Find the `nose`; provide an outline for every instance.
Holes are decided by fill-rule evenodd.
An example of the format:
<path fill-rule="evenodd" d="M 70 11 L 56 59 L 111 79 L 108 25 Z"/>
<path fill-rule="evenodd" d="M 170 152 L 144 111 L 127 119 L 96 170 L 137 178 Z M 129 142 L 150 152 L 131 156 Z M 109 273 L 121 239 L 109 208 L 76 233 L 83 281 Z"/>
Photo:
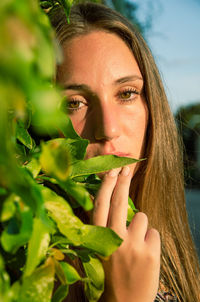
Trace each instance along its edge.
<path fill-rule="evenodd" d="M 94 135 L 96 140 L 105 140 L 109 141 L 120 136 L 120 129 L 119 116 L 115 107 L 109 104 L 104 104 L 99 108 L 98 106 L 97 110 L 95 121 Z"/>

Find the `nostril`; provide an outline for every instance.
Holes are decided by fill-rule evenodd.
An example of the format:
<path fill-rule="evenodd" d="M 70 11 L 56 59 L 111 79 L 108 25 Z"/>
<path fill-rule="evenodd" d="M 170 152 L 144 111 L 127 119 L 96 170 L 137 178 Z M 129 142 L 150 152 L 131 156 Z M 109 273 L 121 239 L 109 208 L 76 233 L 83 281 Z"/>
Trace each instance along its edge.
<path fill-rule="evenodd" d="M 109 122 L 108 120 L 103 123 L 95 129 L 95 131 L 94 135 L 96 140 L 106 141 L 111 140 L 115 138 L 119 137 L 119 128 L 116 122 L 114 123 L 110 118 Z"/>
<path fill-rule="evenodd" d="M 109 141 L 119 136 L 120 129 L 119 120 L 119 116 L 120 112 L 116 110 L 116 107 L 114 103 L 106 98 L 104 99 L 100 99 L 94 115 L 93 118 L 94 118 L 93 123 L 94 128 L 93 130 L 95 139 L 100 141 Z"/>
<path fill-rule="evenodd" d="M 99 133 L 100 132 L 96 133 L 95 132 L 95 136 L 94 134 L 96 140 L 99 141 L 104 142 L 109 141 L 119 136 L 117 135 L 113 132 L 114 133 L 107 133 L 103 132 Z"/>

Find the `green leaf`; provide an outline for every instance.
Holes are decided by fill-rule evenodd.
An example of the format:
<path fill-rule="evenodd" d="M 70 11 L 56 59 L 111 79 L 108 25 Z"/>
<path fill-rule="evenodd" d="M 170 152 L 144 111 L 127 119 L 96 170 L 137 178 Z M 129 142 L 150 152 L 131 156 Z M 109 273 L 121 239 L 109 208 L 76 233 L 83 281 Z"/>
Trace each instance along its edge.
<path fill-rule="evenodd" d="M 104 272 L 103 267 L 101 261 L 97 258 L 92 257 L 94 256 L 90 256 L 90 258 L 89 262 L 83 262 L 83 265 L 86 275 L 89 279 L 89 281 L 86 281 L 84 287 L 85 293 L 89 301 L 90 302 L 94 302 L 98 301 L 104 290 Z"/>
<path fill-rule="evenodd" d="M 70 172 L 70 169 L 71 157 L 68 145 L 65 141 L 66 140 L 59 138 L 61 139 L 55 139 L 42 144 L 42 152 L 40 158 L 40 162 L 43 170 L 49 175 L 51 175 L 61 180 L 66 180 Z"/>
<path fill-rule="evenodd" d="M 19 298 L 20 287 L 21 289 L 20 281 L 16 281 L 16 282 L 12 284 L 12 286 L 9 291 L 8 297 L 11 299 L 7 301 L 11 302 L 17 302 L 19 301 L 18 296 Z"/>
<path fill-rule="evenodd" d="M 129 196 L 128 201 L 128 206 L 127 221 L 127 225 L 131 222 L 134 216 L 138 211 L 135 207 L 134 203 L 133 202 Z"/>
<path fill-rule="evenodd" d="M 27 261 L 25 270 L 24 275 L 25 276 L 26 276 L 30 275 L 45 256 L 48 249 L 49 244 L 50 240 L 49 230 L 45 224 L 39 219 L 38 218 L 34 218 L 32 235 L 29 242 L 28 249 Z"/>
<path fill-rule="evenodd" d="M 86 153 L 86 149 L 89 143 L 89 141 L 85 139 L 77 138 L 79 139 L 63 139 L 66 144 L 68 144 L 69 149 L 73 160 L 71 162 L 84 159 Z"/>
<path fill-rule="evenodd" d="M 10 300 L 7 300 L 8 293 L 10 289 L 10 280 L 9 276 L 5 270 L 5 268 L 3 258 L 0 253 L 0 301 L 4 301 L 6 302 Z"/>
<path fill-rule="evenodd" d="M 56 276 L 59 280 L 61 284 L 65 285 L 66 283 L 66 279 L 65 274 L 63 270 L 61 264 L 60 266 L 60 262 L 55 259 L 54 254 L 53 257 L 55 265 L 55 272 Z"/>
<path fill-rule="evenodd" d="M 65 119 L 65 114 L 59 108 L 61 100 L 61 95 L 59 90 L 48 82 L 48 81 L 41 80 L 41 84 L 37 83 L 33 86 L 30 92 L 30 99 L 34 109 L 32 117 L 32 124 L 37 132 L 43 134 L 57 134 L 60 125 L 64 123 Z M 40 67 L 42 67 L 44 72 L 48 64 L 47 65 L 46 59 L 42 58 L 39 63 Z M 51 73 L 51 69 L 46 71 Z M 42 55 L 45 55 L 44 51 Z"/>
<path fill-rule="evenodd" d="M 15 194 L 11 194 L 6 200 L 5 198 L 2 208 L 2 213 L 1 211 L 0 221 L 3 221 L 1 222 L 8 220 L 12 217 L 13 217 L 14 214 L 16 209 L 14 202 L 16 201 L 17 197 Z"/>
<path fill-rule="evenodd" d="M 44 265 L 41 266 L 34 271 L 32 275 L 29 276 L 24 278 L 23 281 L 21 288 L 20 287 L 19 300 L 21 302 L 39 302 L 37 301 L 45 302 L 49 302 L 51 301 L 52 291 L 53 291 L 54 279 L 55 269 L 53 260 L 50 258 L 48 258 Z"/>
<path fill-rule="evenodd" d="M 16 158 L 19 165 L 21 165 L 25 162 L 27 161 L 27 154 L 25 145 L 21 144 L 20 144 L 17 142 L 15 146 L 15 158 Z"/>
<path fill-rule="evenodd" d="M 121 244 L 123 240 L 111 229 L 99 226 L 88 225 L 84 225 L 82 228 L 83 233 L 84 233 L 82 246 L 83 246 L 105 257 L 110 256 Z"/>
<path fill-rule="evenodd" d="M 4 188 L 0 187 L 0 196 L 3 195 L 5 195 L 7 192 L 8 191 Z"/>
<path fill-rule="evenodd" d="M 81 238 L 81 232 L 82 234 L 81 228 L 83 224 L 79 218 L 75 216 L 71 208 L 67 202 L 61 197 L 49 189 L 45 188 L 43 190 L 43 194 L 45 201 L 45 206 L 49 212 L 49 214 L 53 220 L 57 223 L 57 226 L 60 232 L 68 238 L 69 242 L 74 244 L 75 245 L 80 245 L 82 241 Z"/>
<path fill-rule="evenodd" d="M 18 167 L 15 165 L 13 170 L 9 171 L 7 175 L 8 177 L 8 185 L 11 191 L 12 191 L 17 194 L 16 195 L 20 196 L 24 203 L 27 204 L 38 217 L 43 217 L 45 220 L 44 203 L 41 193 L 41 186 L 40 186 L 35 182 L 30 173 L 25 167 Z"/>
<path fill-rule="evenodd" d="M 68 239 L 68 243 L 70 243 L 76 246 L 80 246 L 85 247 L 92 250 L 97 253 L 103 256 L 109 256 L 114 251 L 118 248 L 122 241 L 118 235 L 111 229 L 98 226 L 84 225 L 79 218 L 74 215 L 72 210 L 68 203 L 61 197 L 57 195 L 52 191 L 46 188 L 43 191 L 45 201 L 45 205 L 51 217 L 57 224 L 59 231 Z"/>
<path fill-rule="evenodd" d="M 75 132 L 77 131 L 75 131 L 70 118 L 67 116 L 65 116 L 64 122 L 60 125 L 60 129 L 62 133 L 63 133 L 66 138 L 77 139 L 81 139 L 81 137 Z"/>
<path fill-rule="evenodd" d="M 21 213 L 21 221 L 22 219 L 20 230 L 18 234 L 15 234 L 9 233 L 9 228 L 8 228 L 2 232 L 1 241 L 1 243 L 5 251 L 12 253 L 15 253 L 18 249 L 21 246 L 25 245 L 28 241 L 31 235 L 32 231 L 32 227 L 33 221 L 32 212 L 26 205 Z"/>
<path fill-rule="evenodd" d="M 52 78 L 54 74 L 55 70 L 55 54 L 52 48 L 53 43 L 48 43 L 50 42 L 46 40 L 42 34 L 41 30 L 39 33 L 38 31 L 38 38 L 40 45 L 40 51 L 36 57 L 35 58 L 35 62 L 37 59 L 37 66 L 39 69 L 40 75 L 43 75 L 44 78 Z M 47 106 L 47 113 L 51 112 L 51 109 L 49 110 L 51 107 L 51 103 L 55 104 L 54 103 L 56 99 L 57 95 L 53 89 L 52 90 L 50 95 L 49 93 L 49 108 Z M 45 103 L 45 105 L 41 105 L 42 108 L 45 109 L 46 105 Z M 46 96 L 44 96 L 44 101 L 45 100 Z M 47 22 L 49 21 L 47 17 Z M 46 15 L 43 16 L 46 17 Z"/>
<path fill-rule="evenodd" d="M 70 249 L 68 246 L 68 241 L 65 236 L 59 235 L 54 235 L 53 234 L 52 239 L 53 246 L 57 246 L 62 253 L 65 254 L 69 255 L 69 257 L 73 259 L 79 255 L 77 253 L 74 249 Z"/>
<path fill-rule="evenodd" d="M 56 144 L 58 145 L 57 148 L 64 148 L 64 150 L 67 149 L 67 152 L 71 154 L 70 155 L 71 160 L 70 164 L 77 161 L 78 160 L 84 159 L 86 153 L 86 149 L 88 145 L 89 141 L 85 139 L 77 138 L 78 139 L 64 138 L 55 138 L 57 139 L 50 140 L 45 144 L 47 144 L 54 150 Z"/>
<path fill-rule="evenodd" d="M 35 159 L 37 158 L 32 157 L 30 161 L 29 160 L 28 164 L 25 165 L 25 168 L 29 170 L 32 174 L 35 179 L 38 175 L 41 169 L 41 165 L 39 161 L 40 160 Z"/>
<path fill-rule="evenodd" d="M 71 177 L 75 177 L 85 175 L 94 174 L 110 170 L 111 169 L 121 167 L 123 166 L 132 164 L 141 160 L 125 157 L 119 157 L 115 155 L 105 155 L 103 156 L 99 156 L 91 158 L 87 160 L 81 160 L 77 162 L 75 162 L 72 166 L 72 170 L 70 174 Z"/>
<path fill-rule="evenodd" d="M 132 210 L 136 213 L 138 212 L 138 211 L 135 206 L 131 198 L 129 197 L 128 199 L 128 203 Z"/>
<path fill-rule="evenodd" d="M 66 262 L 60 262 L 60 264 L 62 268 L 66 279 L 66 283 L 68 284 L 72 284 L 78 281 L 79 280 L 81 280 L 81 277 L 80 276 L 74 267 Z"/>
<path fill-rule="evenodd" d="M 81 185 L 76 183 L 72 180 L 68 178 L 66 182 L 59 183 L 62 188 L 71 196 L 76 200 L 79 205 L 80 205 L 87 211 L 91 210 L 93 208 L 93 204 L 90 195 L 86 189 Z"/>
<path fill-rule="evenodd" d="M 129 225 L 133 218 L 135 214 L 131 207 L 129 206 L 131 205 L 128 205 L 127 218 L 127 223 L 126 221 L 127 227 Z"/>
<path fill-rule="evenodd" d="M 23 144 L 27 147 L 27 148 L 32 149 L 35 144 L 34 142 L 24 125 L 23 122 L 19 121 L 18 120 L 16 127 L 16 138 Z"/>
<path fill-rule="evenodd" d="M 60 285 L 57 290 L 56 290 L 54 295 L 51 301 L 52 302 L 63 302 L 63 300 L 68 294 L 69 289 L 69 285 L 65 284 L 66 285 Z"/>
<path fill-rule="evenodd" d="M 41 8 L 46 9 L 47 9 L 52 7 L 52 2 L 50 1 L 40 1 L 40 4 Z"/>

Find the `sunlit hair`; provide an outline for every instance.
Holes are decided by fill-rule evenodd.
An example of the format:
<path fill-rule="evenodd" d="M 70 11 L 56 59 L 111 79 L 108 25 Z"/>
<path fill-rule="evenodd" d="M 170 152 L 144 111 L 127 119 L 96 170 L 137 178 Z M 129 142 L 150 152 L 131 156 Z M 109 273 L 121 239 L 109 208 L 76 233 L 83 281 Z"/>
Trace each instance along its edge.
<path fill-rule="evenodd" d="M 189 302 L 196 302 L 200 301 L 199 290 L 199 267 L 195 249 L 192 241 L 188 223 L 185 204 L 182 161 L 182 154 L 175 124 L 173 116 L 170 110 L 161 79 L 152 55 L 145 41 L 135 27 L 124 18 L 116 12 L 102 5 L 92 3 L 73 5 L 71 12 L 69 25 L 63 11 L 59 8 L 54 9 L 49 13 L 51 21 L 56 30 L 56 34 L 59 42 L 62 45 L 71 39 L 80 35 L 84 35 L 95 30 L 99 30 L 113 33 L 120 37 L 128 46 L 131 50 L 137 62 L 144 80 L 144 93 L 149 112 L 149 116 L 148 127 L 146 137 L 146 142 L 143 156 L 148 159 L 142 162 L 133 178 L 131 186 L 131 196 L 137 208 L 148 215 L 150 226 L 155 228 L 161 233 L 162 247 L 162 255 L 160 284 L 175 292 L 180 301 Z"/>

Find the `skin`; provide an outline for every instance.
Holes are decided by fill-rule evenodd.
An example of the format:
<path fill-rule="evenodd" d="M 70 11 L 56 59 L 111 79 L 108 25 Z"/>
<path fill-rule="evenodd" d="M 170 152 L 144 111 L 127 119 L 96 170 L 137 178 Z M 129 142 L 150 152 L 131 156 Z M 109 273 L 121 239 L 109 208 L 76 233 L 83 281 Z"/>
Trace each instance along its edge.
<path fill-rule="evenodd" d="M 64 93 L 67 97 L 66 106 L 75 129 L 80 136 L 90 140 L 87 152 L 86 159 L 99 155 L 112 154 L 137 158 L 141 157 L 144 149 L 145 137 L 148 120 L 148 112 L 143 91 L 143 80 L 137 63 L 131 51 L 121 39 L 114 34 L 101 31 L 94 31 L 89 34 L 77 37 L 69 41 L 63 46 L 64 60 L 58 67 L 57 80 L 63 87 Z M 131 180 L 136 170 L 137 165 L 128 166 L 110 171 L 102 176 L 102 185 L 95 199 L 93 215 L 93 224 L 112 228 L 124 241 L 118 249 L 108 260 L 103 262 L 106 275 L 105 290 L 101 301 L 112 302 L 153 302 L 157 292 L 159 280 L 160 258 L 160 240 L 159 233 L 154 229 L 148 229 L 148 217 L 143 213 L 137 213 L 127 229 L 126 222 L 129 190 Z"/>

